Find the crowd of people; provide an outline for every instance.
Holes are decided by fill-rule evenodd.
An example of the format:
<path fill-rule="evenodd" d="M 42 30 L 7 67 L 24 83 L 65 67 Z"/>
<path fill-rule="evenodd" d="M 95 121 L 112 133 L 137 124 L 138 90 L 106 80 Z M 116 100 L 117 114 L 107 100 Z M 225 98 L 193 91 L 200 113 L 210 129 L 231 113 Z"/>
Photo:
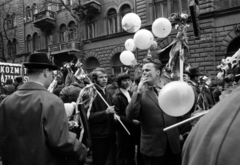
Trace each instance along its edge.
<path fill-rule="evenodd" d="M 181 117 L 172 117 L 163 112 L 158 102 L 158 94 L 165 85 L 180 78 L 172 76 L 170 70 L 162 65 L 160 61 L 151 57 L 146 57 L 142 67 L 142 75 L 132 79 L 128 73 L 121 73 L 116 77 L 109 77 L 107 71 L 103 68 L 96 68 L 88 75 L 90 79 L 80 76 L 76 74 L 77 70 L 82 67 L 81 61 L 76 60 L 66 64 L 61 70 L 55 71 L 58 68 L 52 64 L 45 53 L 32 53 L 28 62 L 24 63 L 29 77 L 29 81 L 24 83 L 18 77 L 14 85 L 9 79 L 3 87 L 4 97 L 1 103 L 0 110 L 0 143 L 1 157 L 4 165 L 11 164 L 32 164 L 41 165 L 68 164 L 73 165 L 85 164 L 90 156 L 93 162 L 89 161 L 88 164 L 99 165 L 180 165 L 183 161 L 183 165 L 187 164 L 191 165 L 198 164 L 199 159 L 188 161 L 181 158 L 182 149 L 186 139 L 189 146 L 192 140 L 198 148 L 199 143 L 192 138 L 188 140 L 188 134 L 192 131 L 193 123 L 188 123 L 180 127 L 174 128 L 166 132 L 163 131 L 164 128 L 177 123 L 189 117 L 198 112 L 210 109 L 218 102 L 221 91 L 218 87 L 222 85 L 213 86 L 211 79 L 202 74 L 197 67 L 186 67 L 183 77 L 185 82 L 189 83 L 192 87 L 195 94 L 195 103 L 191 110 L 185 115 Z M 83 141 L 79 141 L 81 126 L 71 129 L 69 127 L 69 120 L 64 107 L 64 103 L 68 103 L 77 102 L 80 93 L 89 83 L 93 83 L 94 87 L 98 92 L 92 103 L 88 121 L 91 137 L 92 146 L 89 151 L 86 147 Z M 185 147 L 184 158 L 190 159 L 193 147 Z M 121 124 L 115 115 L 119 116 L 126 129 Z"/>

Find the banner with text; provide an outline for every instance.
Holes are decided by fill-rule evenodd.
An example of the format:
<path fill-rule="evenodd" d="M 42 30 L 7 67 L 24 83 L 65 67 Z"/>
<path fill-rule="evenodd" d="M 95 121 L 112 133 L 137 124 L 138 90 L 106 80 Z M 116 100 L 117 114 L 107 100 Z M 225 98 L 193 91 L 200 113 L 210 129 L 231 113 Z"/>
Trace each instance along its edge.
<path fill-rule="evenodd" d="M 5 83 L 7 79 L 12 79 L 14 83 L 14 79 L 17 77 L 23 77 L 23 81 L 25 82 L 28 81 L 28 76 L 26 74 L 26 68 L 23 67 L 22 64 L 6 63 L 1 63 L 0 61 L 0 77 L 1 83 Z"/>

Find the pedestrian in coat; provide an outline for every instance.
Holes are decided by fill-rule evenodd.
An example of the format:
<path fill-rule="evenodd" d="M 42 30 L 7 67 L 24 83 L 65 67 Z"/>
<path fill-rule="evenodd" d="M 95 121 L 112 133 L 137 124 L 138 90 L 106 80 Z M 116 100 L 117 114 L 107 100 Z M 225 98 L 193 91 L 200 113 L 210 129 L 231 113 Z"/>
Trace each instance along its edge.
<path fill-rule="evenodd" d="M 190 133 L 185 143 L 183 148 L 182 159 L 182 165 L 238 165 L 240 161 L 239 153 L 240 151 L 240 145 L 238 145 L 240 138 L 239 134 L 240 118 L 240 105 L 239 103 L 240 87 L 237 87 L 231 94 L 225 98 L 219 101 L 209 112 L 209 113 L 202 117 L 198 122 Z"/>
<path fill-rule="evenodd" d="M 62 100 L 53 94 L 47 91 L 47 89 L 51 82 L 53 76 L 52 70 L 58 69 L 53 65 L 52 65 L 48 58 L 46 53 L 32 53 L 29 58 L 29 62 L 24 63 L 24 65 L 27 69 L 27 73 L 29 77 L 29 81 L 24 84 L 14 93 L 2 101 L 0 108 L 0 147 L 2 151 L 2 157 L 3 165 L 50 165 L 61 165 L 65 164 L 65 158 L 77 160 L 85 158 L 86 152 L 85 146 L 76 139 L 76 135 L 68 131 L 68 121 Z"/>
<path fill-rule="evenodd" d="M 141 129 L 140 150 L 145 160 L 145 165 L 158 165 L 162 164 L 167 165 L 177 165 L 181 163 L 180 156 L 181 150 L 180 145 L 179 132 L 178 128 L 175 128 L 166 132 L 163 131 L 164 128 L 172 125 L 178 122 L 177 118 L 169 116 L 163 112 L 159 105 L 157 96 L 160 91 L 159 87 L 161 84 L 160 79 L 161 73 L 161 69 L 162 65 L 160 61 L 149 56 L 144 60 L 144 64 L 142 68 L 142 78 L 138 86 L 137 92 L 133 94 L 131 101 L 127 107 L 126 114 L 129 119 L 139 119 L 141 123 Z"/>
<path fill-rule="evenodd" d="M 92 140 L 92 151 L 93 165 L 115 165 L 115 161 L 116 157 L 115 152 L 116 145 L 115 143 L 116 141 L 114 127 L 114 114 L 116 113 L 114 109 L 114 106 L 112 106 L 112 97 L 108 91 L 106 89 L 108 78 L 106 70 L 102 68 L 96 68 L 91 74 L 92 80 L 96 89 L 106 101 L 110 106 L 108 107 L 106 104 L 98 94 L 97 95 L 93 102 L 92 107 L 89 118 L 89 124 Z"/>
<path fill-rule="evenodd" d="M 129 135 L 121 125 L 117 125 L 117 159 L 116 161 L 117 165 L 136 165 L 135 159 L 135 146 L 137 143 L 137 138 L 140 138 L 140 122 L 137 120 L 131 120 L 126 117 L 126 115 L 125 111 L 127 106 L 131 100 L 131 95 L 133 94 L 127 90 L 130 86 L 130 82 L 131 82 L 129 74 L 125 73 L 122 73 L 118 75 L 117 79 L 118 87 L 119 87 L 116 91 L 114 96 L 113 97 L 113 103 L 115 106 L 115 110 L 118 115 L 119 115 L 121 120 L 128 130 L 130 131 L 131 135 Z"/>

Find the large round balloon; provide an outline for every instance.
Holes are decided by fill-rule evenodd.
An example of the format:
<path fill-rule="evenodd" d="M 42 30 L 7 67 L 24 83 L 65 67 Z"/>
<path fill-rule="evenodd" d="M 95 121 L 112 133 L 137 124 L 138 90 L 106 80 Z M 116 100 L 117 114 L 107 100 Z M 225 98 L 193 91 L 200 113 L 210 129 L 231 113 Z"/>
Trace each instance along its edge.
<path fill-rule="evenodd" d="M 195 96 L 194 97 L 194 92 L 191 86 L 185 82 L 179 81 L 174 81 L 169 83 L 163 87 L 159 94 L 158 101 L 161 108 L 165 113 L 171 116 L 181 116 L 185 114 L 190 111 L 194 104 Z"/>
<path fill-rule="evenodd" d="M 149 49 L 151 46 L 154 40 L 153 34 L 149 31 L 145 29 L 143 29 L 139 30 L 136 34 L 135 32 L 134 38 L 134 42 L 137 48 L 144 50 Z"/>
<path fill-rule="evenodd" d="M 141 25 L 141 20 L 139 16 L 137 14 L 133 13 L 129 13 L 125 15 L 122 19 L 122 28 L 126 31 L 130 33 L 134 33 L 138 31 L 140 29 Z"/>
<path fill-rule="evenodd" d="M 123 51 L 120 55 L 120 60 L 123 64 L 128 66 L 132 65 L 132 63 L 135 59 L 135 57 L 133 53 L 129 51 Z"/>
<path fill-rule="evenodd" d="M 152 25 L 152 31 L 154 35 L 160 38 L 164 38 L 168 36 L 171 32 L 172 28 L 171 22 L 167 19 L 162 17 L 163 18 L 159 18 L 154 21 Z"/>
<path fill-rule="evenodd" d="M 126 50 L 130 51 L 134 51 L 136 48 L 135 43 L 134 45 L 134 40 L 133 39 L 129 39 L 125 41 L 125 46 Z"/>

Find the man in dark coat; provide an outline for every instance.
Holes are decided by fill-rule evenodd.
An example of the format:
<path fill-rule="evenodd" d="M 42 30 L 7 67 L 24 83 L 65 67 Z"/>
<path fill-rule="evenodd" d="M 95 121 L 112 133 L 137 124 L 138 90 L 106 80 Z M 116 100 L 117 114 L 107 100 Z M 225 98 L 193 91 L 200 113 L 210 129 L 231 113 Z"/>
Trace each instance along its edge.
<path fill-rule="evenodd" d="M 63 165 L 66 157 L 76 160 L 83 159 L 86 154 L 85 146 L 76 139 L 76 135 L 68 131 L 68 121 L 62 100 L 53 94 L 47 91 L 47 89 L 52 80 L 52 70 L 56 69 L 56 67 L 52 65 L 45 53 L 35 53 L 30 55 L 29 62 L 23 64 L 27 67 L 27 72 L 29 76 L 29 81 L 24 84 L 15 92 L 2 101 L 0 108 L 0 147 L 2 151 L 2 157 L 3 165 L 17 165 L 15 164 L 24 165 Z"/>
<path fill-rule="evenodd" d="M 201 118 L 190 133 L 184 145 L 182 156 L 182 165 L 238 165 L 240 161 L 239 153 L 240 151 L 240 147 L 239 143 L 240 139 L 239 133 L 240 119 L 240 105 L 239 103 L 240 87 L 239 87 L 224 99 L 217 103 L 206 115 Z"/>
<path fill-rule="evenodd" d="M 118 115 L 119 115 L 121 120 L 128 130 L 130 131 L 131 135 L 129 135 L 126 131 L 121 125 L 117 125 L 117 159 L 116 161 L 117 165 L 136 165 L 134 158 L 135 158 L 135 144 L 137 144 L 137 141 L 135 141 L 140 135 L 140 126 L 140 122 L 137 120 L 129 120 L 126 116 L 126 115 L 125 111 L 127 106 L 131 100 L 131 95 L 133 94 L 129 92 L 128 89 L 130 86 L 130 78 L 129 74 L 125 73 L 122 73 L 118 75 L 117 79 L 118 87 L 119 87 L 116 91 L 114 96 L 113 97 L 113 103 L 115 106 L 115 110 Z M 140 164 L 141 162 L 137 163 Z"/>
<path fill-rule="evenodd" d="M 177 123 L 177 119 L 173 117 L 169 116 L 163 112 L 159 105 L 157 96 L 159 92 L 161 69 L 162 64 L 159 60 L 149 57 L 144 60 L 144 64 L 142 70 L 142 78 L 139 84 L 137 92 L 133 94 L 132 99 L 128 106 L 126 110 L 126 114 L 129 119 L 139 119 L 141 123 L 141 131 L 140 150 L 145 160 L 145 165 L 158 165 L 162 164 L 167 165 L 177 165 L 181 163 L 180 156 L 181 151 L 180 144 L 179 133 L 178 128 L 175 128 L 166 132 L 163 131 L 164 128 Z"/>
<path fill-rule="evenodd" d="M 89 124 L 92 140 L 93 165 L 115 165 L 115 134 L 113 126 L 114 122 L 114 114 L 116 113 L 114 109 L 114 106 L 112 106 L 112 97 L 108 92 L 106 89 L 107 81 L 108 79 L 107 74 L 105 69 L 101 68 L 96 68 L 91 74 L 92 80 L 94 84 L 95 82 L 95 87 L 101 95 L 106 101 L 110 106 L 108 107 L 106 104 L 98 94 L 97 95 L 93 102 L 92 107 L 89 118 Z"/>

